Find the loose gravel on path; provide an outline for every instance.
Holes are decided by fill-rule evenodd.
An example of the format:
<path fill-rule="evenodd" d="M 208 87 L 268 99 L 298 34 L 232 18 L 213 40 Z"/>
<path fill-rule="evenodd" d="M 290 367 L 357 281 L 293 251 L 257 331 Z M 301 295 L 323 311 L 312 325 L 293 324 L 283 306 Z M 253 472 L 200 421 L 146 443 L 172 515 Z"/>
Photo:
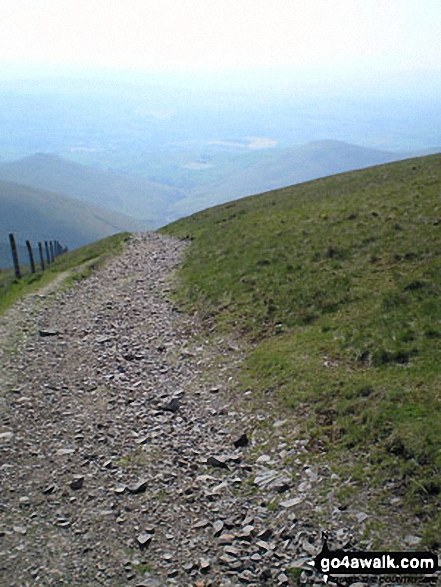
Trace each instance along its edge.
<path fill-rule="evenodd" d="M 196 319 L 176 310 L 168 299 L 170 272 L 181 261 L 185 244 L 169 237 L 151 233 L 135 236 L 124 253 L 72 288 L 34 294 L 19 302 L 3 319 L 0 331 L 2 375 L 0 439 L 1 463 L 0 584 L 9 587 L 42 586 L 182 586 L 293 585 L 289 569 L 302 567 L 321 548 L 319 530 L 299 521 L 296 507 L 307 500 L 308 489 L 321 480 L 315 468 L 304 466 L 294 484 L 292 473 L 283 469 L 283 459 L 294 450 L 302 452 L 302 442 L 278 445 L 277 452 L 257 457 L 253 450 L 253 415 L 240 410 L 231 400 L 234 370 L 242 355 L 240 347 L 214 334 L 208 340 Z M 277 508 L 267 507 L 277 497 Z M 341 543 L 348 539 L 341 529 Z"/>

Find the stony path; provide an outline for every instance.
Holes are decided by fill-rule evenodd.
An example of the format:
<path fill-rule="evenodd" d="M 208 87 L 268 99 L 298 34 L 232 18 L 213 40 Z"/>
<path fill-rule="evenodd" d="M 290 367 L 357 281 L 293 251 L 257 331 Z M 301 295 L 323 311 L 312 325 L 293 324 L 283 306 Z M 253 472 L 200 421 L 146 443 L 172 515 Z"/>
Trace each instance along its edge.
<path fill-rule="evenodd" d="M 292 585 L 288 570 L 311 558 L 319 546 L 318 529 L 299 522 L 295 507 L 306 499 L 299 489 L 306 491 L 321 479 L 312 467 L 301 465 L 301 478 L 283 470 L 282 460 L 293 451 L 302 452 L 302 442 L 280 443 L 271 454 L 258 457 L 253 451 L 253 417 L 239 410 L 229 396 L 235 366 L 242 353 L 232 342 L 215 336 L 206 341 L 196 320 L 174 309 L 166 297 L 170 271 L 181 260 L 184 244 L 165 236 L 150 234 L 135 236 L 125 253 L 70 290 L 29 296 L 4 317 L 0 333 L 3 349 L 0 438 L 2 455 L 1 467 L 0 584 L 8 587 L 43 586 L 183 586 Z M 279 495 L 280 503 L 275 511 L 267 503 Z"/>

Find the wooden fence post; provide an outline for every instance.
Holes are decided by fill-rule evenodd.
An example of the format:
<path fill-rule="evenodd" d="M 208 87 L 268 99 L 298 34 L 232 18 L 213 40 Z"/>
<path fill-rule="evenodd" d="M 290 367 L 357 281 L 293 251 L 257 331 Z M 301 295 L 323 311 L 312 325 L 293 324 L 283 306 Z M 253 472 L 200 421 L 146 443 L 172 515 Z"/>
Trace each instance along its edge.
<path fill-rule="evenodd" d="M 50 257 L 49 250 L 48 241 L 45 241 L 45 247 L 46 257 L 47 265 L 49 265 L 51 261 L 50 262 Z"/>
<path fill-rule="evenodd" d="M 39 241 L 38 246 L 40 259 L 41 269 L 43 272 L 45 269 L 45 265 L 44 260 L 42 243 L 40 242 Z"/>
<path fill-rule="evenodd" d="M 26 244 L 28 251 L 30 262 L 31 272 L 34 273 L 35 273 L 35 266 L 33 253 L 30 241 L 28 240 L 27 239 Z"/>
<path fill-rule="evenodd" d="M 54 246 L 53 241 L 50 241 L 49 245 L 50 247 L 50 253 L 51 263 L 55 262 L 54 261 Z"/>
<path fill-rule="evenodd" d="M 9 234 L 9 236 L 11 248 L 13 260 L 15 273 L 16 278 L 19 279 L 21 278 L 20 268 L 19 263 L 17 250 L 15 241 L 14 236 L 13 234 Z"/>

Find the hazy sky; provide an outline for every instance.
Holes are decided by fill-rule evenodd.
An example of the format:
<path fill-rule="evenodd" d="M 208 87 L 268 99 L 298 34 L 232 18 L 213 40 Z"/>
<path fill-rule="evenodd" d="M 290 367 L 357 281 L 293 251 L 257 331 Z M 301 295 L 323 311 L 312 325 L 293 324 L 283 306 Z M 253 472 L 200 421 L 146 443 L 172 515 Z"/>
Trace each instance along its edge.
<path fill-rule="evenodd" d="M 346 69 L 356 66 L 374 71 L 441 69 L 441 0 L 0 0 L 0 64 L 19 65 L 31 64 L 152 70 L 240 69 L 250 67 L 300 67 L 321 66 Z"/>

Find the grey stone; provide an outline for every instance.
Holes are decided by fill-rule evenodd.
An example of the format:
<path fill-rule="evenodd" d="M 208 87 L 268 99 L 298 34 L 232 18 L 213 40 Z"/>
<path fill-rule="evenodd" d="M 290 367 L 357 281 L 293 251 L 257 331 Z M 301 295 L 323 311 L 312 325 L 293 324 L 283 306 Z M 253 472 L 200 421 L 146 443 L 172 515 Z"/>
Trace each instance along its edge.
<path fill-rule="evenodd" d="M 291 479 L 289 475 L 284 471 L 280 471 L 268 469 L 263 471 L 258 475 L 254 479 L 254 483 L 259 487 L 266 490 L 274 490 L 280 492 L 286 491 L 291 484 Z"/>
<path fill-rule="evenodd" d="M 26 535 L 27 533 L 27 528 L 23 526 L 13 526 L 13 530 L 14 532 L 22 535 Z"/>
<path fill-rule="evenodd" d="M 193 527 L 194 529 L 205 528 L 210 524 L 209 520 L 205 519 L 204 520 L 200 520 L 193 524 Z"/>
<path fill-rule="evenodd" d="M 138 480 L 137 482 L 130 485 L 126 488 L 129 493 L 133 494 L 137 494 L 144 493 L 146 490 L 148 486 L 148 479 Z"/>
<path fill-rule="evenodd" d="M 284 585 L 289 583 L 289 581 L 288 576 L 284 573 L 282 571 L 277 577 L 278 583 Z"/>
<path fill-rule="evenodd" d="M 300 504 L 305 499 L 303 495 L 299 497 L 293 498 L 289 500 L 284 501 L 280 503 L 280 506 L 287 509 L 294 507 Z"/>
<path fill-rule="evenodd" d="M 83 487 L 84 481 L 84 476 L 82 475 L 75 475 L 70 483 L 70 488 L 73 490 L 79 490 Z"/>
<path fill-rule="evenodd" d="M 360 512 L 355 515 L 358 523 L 362 523 L 368 519 L 369 517 L 369 515 L 364 512 Z"/>
<path fill-rule="evenodd" d="M 412 547 L 419 545 L 421 541 L 421 537 L 415 535 L 409 534 L 407 534 L 404 540 L 406 544 Z"/>
<path fill-rule="evenodd" d="M 237 538 L 243 540 L 250 540 L 255 530 L 254 526 L 250 525 L 245 525 L 237 535 Z"/>
<path fill-rule="evenodd" d="M 149 545 L 152 540 L 153 536 L 151 533 L 143 532 L 137 536 L 137 541 L 140 547 L 144 548 Z"/>
<path fill-rule="evenodd" d="M 218 520 L 213 523 L 213 525 L 214 535 L 216 536 L 220 534 L 221 533 L 224 526 L 224 524 L 222 520 Z"/>
<path fill-rule="evenodd" d="M 39 337 L 43 338 L 46 337 L 50 337 L 57 336 L 59 333 L 59 331 L 57 330 L 43 329 L 39 329 L 38 331 Z"/>
<path fill-rule="evenodd" d="M 56 488 L 56 486 L 55 484 L 51 484 L 47 486 L 42 490 L 42 493 L 46 495 L 50 494 L 54 492 Z"/>
<path fill-rule="evenodd" d="M 209 571 L 211 567 L 211 562 L 209 558 L 206 558 L 204 557 L 200 559 L 199 564 L 200 569 L 202 573 L 205 573 Z"/>
<path fill-rule="evenodd" d="M 207 464 L 213 467 L 216 467 L 225 469 L 229 470 L 228 464 L 223 460 L 222 459 L 215 456 L 209 456 L 207 460 Z"/>
<path fill-rule="evenodd" d="M 174 398 L 173 398 L 166 404 L 160 408 L 164 411 L 175 413 L 179 410 L 180 406 L 180 398 L 176 397 Z"/>
<path fill-rule="evenodd" d="M 262 455 L 258 457 L 256 461 L 257 464 L 264 464 L 272 462 L 270 461 L 272 460 L 270 455 Z"/>
<path fill-rule="evenodd" d="M 249 439 L 246 433 L 244 433 L 236 439 L 233 443 L 233 444 L 235 447 L 236 448 L 240 448 L 248 446 L 249 442 Z"/>

